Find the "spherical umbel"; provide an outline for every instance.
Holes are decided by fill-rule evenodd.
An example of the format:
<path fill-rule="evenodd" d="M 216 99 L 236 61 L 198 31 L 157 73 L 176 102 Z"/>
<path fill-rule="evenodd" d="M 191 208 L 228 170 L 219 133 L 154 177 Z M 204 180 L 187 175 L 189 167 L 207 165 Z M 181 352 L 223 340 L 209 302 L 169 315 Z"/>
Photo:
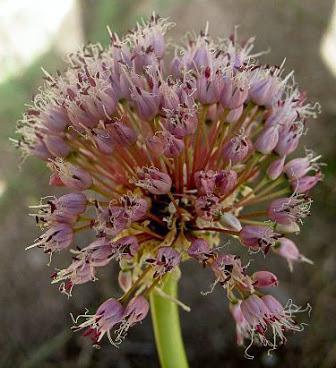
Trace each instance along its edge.
<path fill-rule="evenodd" d="M 191 260 L 210 270 L 214 278 L 211 290 L 218 285 L 227 297 L 237 330 L 237 342 L 249 346 L 254 343 L 273 349 L 286 341 L 285 333 L 303 329 L 295 320 L 295 313 L 302 310 L 293 304 L 283 305 L 270 295 L 264 295 L 265 289 L 278 286 L 278 277 L 267 270 L 252 270 L 235 254 L 228 254 L 224 245 L 230 240 L 243 247 L 249 257 L 260 252 L 266 260 L 270 251 L 286 259 L 291 269 L 295 262 L 308 261 L 290 238 L 299 231 L 305 217 L 309 215 L 312 201 L 308 193 L 322 178 L 318 157 L 308 150 L 305 157 L 293 158 L 293 154 L 307 129 L 309 118 L 315 118 L 320 105 L 307 102 L 305 95 L 297 86 L 292 72 L 286 74 L 284 64 L 273 66 L 260 64 L 253 53 L 253 39 L 240 43 L 235 35 L 226 39 L 217 40 L 210 37 L 207 29 L 189 39 L 188 44 L 170 52 L 164 36 L 173 24 L 154 15 L 121 38 L 110 31 L 110 45 L 105 48 L 98 44 L 90 44 L 70 55 L 65 72 L 53 76 L 45 71 L 45 83 L 18 125 L 18 144 L 24 155 L 30 154 L 44 160 L 51 172 L 50 185 L 64 188 L 65 193 L 58 198 L 48 197 L 32 208 L 34 217 L 44 233 L 28 248 L 39 247 L 51 257 L 55 252 L 71 250 L 72 260 L 69 266 L 52 274 L 52 283 L 59 284 L 60 291 L 70 296 L 84 283 L 97 281 L 101 268 L 119 264 L 120 298 L 111 297 L 102 304 L 93 315 L 86 314 L 75 320 L 75 330 L 82 329 L 97 345 L 105 334 L 115 346 L 124 339 L 129 328 L 139 323 L 147 316 L 149 309 L 148 297 L 156 293 L 181 306 L 181 302 L 165 294 L 162 289 L 168 277 L 178 274 L 180 263 Z M 85 232 L 94 241 L 78 245 L 78 234 Z"/>

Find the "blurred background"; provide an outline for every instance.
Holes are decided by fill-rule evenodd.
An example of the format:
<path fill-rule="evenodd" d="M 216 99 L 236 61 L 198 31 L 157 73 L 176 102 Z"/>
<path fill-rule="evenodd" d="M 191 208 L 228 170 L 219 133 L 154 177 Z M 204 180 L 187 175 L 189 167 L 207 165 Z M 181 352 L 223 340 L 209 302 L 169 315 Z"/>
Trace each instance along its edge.
<path fill-rule="evenodd" d="M 192 307 L 192 313 L 181 312 L 183 331 L 191 368 L 224 367 L 312 367 L 329 368 L 336 367 L 336 251 L 334 226 L 336 211 L 335 177 L 336 173 L 336 10 L 334 0 L 68 0 L 0 0 L 0 332 L 0 367 L 49 368 L 81 367 L 150 368 L 159 366 L 155 350 L 150 318 L 132 330 L 124 343 L 117 350 L 106 343 L 100 350 L 93 349 L 87 340 L 70 332 L 71 321 L 69 313 L 79 314 L 87 306 L 96 306 L 116 289 L 112 270 L 107 270 L 100 282 L 78 287 L 70 300 L 59 294 L 57 287 L 51 286 L 49 276 L 53 268 L 46 266 L 47 260 L 42 253 L 34 250 L 28 253 L 23 249 L 38 235 L 33 220 L 27 216 L 29 205 L 37 203 L 40 197 L 53 193 L 48 186 L 48 173 L 43 163 L 30 158 L 20 167 L 19 155 L 10 144 L 9 137 L 14 135 L 15 124 L 42 81 L 41 65 L 52 73 L 63 67 L 64 55 L 89 41 L 108 44 L 107 25 L 115 32 L 125 33 L 139 18 L 150 15 L 153 10 L 178 24 L 168 36 L 176 41 L 188 30 L 198 31 L 209 21 L 211 34 L 215 36 L 228 36 L 236 24 L 240 25 L 240 38 L 256 35 L 256 50 L 271 49 L 271 53 L 263 56 L 263 62 L 278 64 L 286 57 L 287 70 L 295 69 L 297 82 L 308 91 L 312 100 L 321 102 L 323 111 L 317 120 L 311 122 L 309 134 L 304 139 L 304 145 L 323 155 L 325 180 L 313 192 L 314 203 L 311 216 L 306 222 L 297 242 L 303 253 L 315 262 L 314 266 L 306 264 L 297 265 L 291 274 L 282 259 L 270 256 L 269 269 L 278 274 L 281 281 L 278 293 L 282 301 L 292 297 L 297 304 L 311 303 L 313 311 L 304 332 L 290 337 L 286 346 L 278 350 L 270 357 L 264 351 L 254 350 L 255 358 L 252 362 L 243 358 L 243 349 L 236 347 L 234 325 L 228 312 L 221 289 L 204 298 L 199 290 L 206 290 L 211 282 L 210 276 L 199 267 L 187 264 L 182 270 L 184 274 L 180 292 L 181 300 Z"/>

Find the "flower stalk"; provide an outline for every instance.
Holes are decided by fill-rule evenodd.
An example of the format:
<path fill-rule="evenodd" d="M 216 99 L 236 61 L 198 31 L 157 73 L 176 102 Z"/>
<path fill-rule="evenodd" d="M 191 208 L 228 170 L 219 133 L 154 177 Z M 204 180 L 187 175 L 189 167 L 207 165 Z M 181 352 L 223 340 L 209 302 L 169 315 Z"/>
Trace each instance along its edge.
<path fill-rule="evenodd" d="M 157 351 L 159 356 L 160 363 L 162 368 L 188 368 L 188 364 L 181 331 L 178 307 L 177 303 L 164 297 L 153 290 L 150 295 L 150 302 L 152 321 Z M 179 277 L 176 271 L 167 275 L 163 282 L 162 291 L 174 299 L 177 299 Z"/>

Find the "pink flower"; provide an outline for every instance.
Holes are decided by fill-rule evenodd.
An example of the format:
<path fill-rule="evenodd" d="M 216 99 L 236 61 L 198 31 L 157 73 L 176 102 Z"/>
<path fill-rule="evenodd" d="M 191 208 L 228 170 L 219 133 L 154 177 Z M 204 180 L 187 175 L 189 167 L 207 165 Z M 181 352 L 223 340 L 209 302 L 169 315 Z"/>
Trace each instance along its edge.
<path fill-rule="evenodd" d="M 219 202 L 219 198 L 214 195 L 209 195 L 207 196 L 202 196 L 197 198 L 195 202 L 195 210 L 197 214 L 197 215 L 206 220 L 212 220 L 214 216 L 216 216 L 218 212 L 218 208 L 217 206 Z"/>
<path fill-rule="evenodd" d="M 87 329 L 84 333 L 85 336 L 90 336 L 94 342 L 100 342 L 103 336 L 106 334 L 109 336 L 110 341 L 113 341 L 111 335 L 111 330 L 123 320 L 124 313 L 124 309 L 120 302 L 113 298 L 110 298 L 100 305 L 95 314 L 91 316 L 87 315 L 79 316 L 75 321 L 77 324 L 77 320 L 81 318 L 87 318 L 87 320 L 77 326 L 74 327 L 75 330 L 79 330 L 85 328 Z"/>
<path fill-rule="evenodd" d="M 127 236 L 119 239 L 114 242 L 111 243 L 112 251 L 114 257 L 120 260 L 123 259 L 130 259 L 135 256 L 140 247 L 136 237 L 132 236 Z"/>
<path fill-rule="evenodd" d="M 275 245 L 277 239 L 278 239 L 279 235 L 274 232 L 270 227 L 261 225 L 245 225 L 239 234 L 240 240 L 242 244 L 254 250 L 258 250 L 260 249 L 267 253 L 270 247 Z"/>
<path fill-rule="evenodd" d="M 267 170 L 267 174 L 272 180 L 276 180 L 283 172 L 284 170 L 285 156 L 283 156 L 278 159 L 274 160 L 269 166 Z"/>
<path fill-rule="evenodd" d="M 93 182 L 91 176 L 88 172 L 81 168 L 67 162 L 59 161 L 53 161 L 51 165 L 56 172 L 59 178 L 64 185 L 71 189 L 81 191 L 90 188 Z"/>
<path fill-rule="evenodd" d="M 208 243 L 206 240 L 200 238 L 196 238 L 194 239 L 193 239 L 189 248 L 188 249 L 188 255 L 198 261 L 198 262 L 205 263 L 212 257 L 216 254 L 212 252 Z"/>
<path fill-rule="evenodd" d="M 130 195 L 125 195 L 121 197 L 121 202 L 124 208 L 125 213 L 129 220 L 133 222 L 139 221 L 144 219 L 148 210 L 148 203 L 146 199 Z"/>
<path fill-rule="evenodd" d="M 223 87 L 220 98 L 220 101 L 223 107 L 232 110 L 240 108 L 246 100 L 248 95 L 248 88 L 243 85 L 242 81 L 237 81 L 233 80 L 228 76 L 223 76 Z"/>
<path fill-rule="evenodd" d="M 60 251 L 67 248 L 72 244 L 74 237 L 74 232 L 71 226 L 65 223 L 56 223 L 51 226 L 47 231 L 38 238 L 36 240 L 33 245 L 29 246 L 27 249 L 34 247 L 38 247 L 43 248 L 44 252 L 51 254 L 56 251 Z"/>
<path fill-rule="evenodd" d="M 263 335 L 265 333 L 267 326 L 267 321 L 270 313 L 268 309 L 264 303 L 261 298 L 259 298 L 256 294 L 252 294 L 247 298 L 242 301 L 241 306 L 241 310 L 242 314 L 252 330 L 253 329 L 258 333 Z"/>
<path fill-rule="evenodd" d="M 148 168 L 145 167 L 138 171 L 138 175 L 139 179 L 136 183 L 139 187 L 141 187 L 147 190 L 152 194 L 159 195 L 166 194 L 170 192 L 172 184 L 172 181 L 169 175 L 163 172 L 161 172 L 156 168 L 152 168 L 154 167 Z"/>
<path fill-rule="evenodd" d="M 216 174 L 215 179 L 216 190 L 217 190 L 219 196 L 224 196 L 230 194 L 237 184 L 237 173 L 233 170 L 221 170 Z"/>
<path fill-rule="evenodd" d="M 235 304 L 230 304 L 230 311 L 234 319 L 236 326 L 236 332 L 237 344 L 241 346 L 241 345 L 245 344 L 244 343 L 245 338 L 249 338 L 250 336 L 250 330 L 248 322 L 246 320 L 243 315 L 242 310 L 241 312 L 240 302 L 239 302 Z"/>
<path fill-rule="evenodd" d="M 312 176 L 304 176 L 298 179 L 292 180 L 291 185 L 294 191 L 299 194 L 308 192 L 309 191 L 316 186 L 317 183 L 322 180 L 322 175 L 319 171 L 316 175 Z"/>
<path fill-rule="evenodd" d="M 49 135 L 45 137 L 44 142 L 46 147 L 51 154 L 56 157 L 65 157 L 70 153 L 71 149 L 69 146 L 61 136 L 57 135 Z"/>
<path fill-rule="evenodd" d="M 254 145 L 255 149 L 263 154 L 270 154 L 276 146 L 278 142 L 279 138 L 279 130 L 278 126 L 270 126 L 272 127 L 267 127 L 261 132 L 256 141 Z"/>
<path fill-rule="evenodd" d="M 289 179 L 294 181 L 299 179 L 311 172 L 319 173 L 320 169 L 321 163 L 317 162 L 321 156 L 315 156 L 312 151 L 306 150 L 307 154 L 305 157 L 293 159 L 286 164 L 284 170 L 286 174 Z"/>
<path fill-rule="evenodd" d="M 226 161 L 231 163 L 234 164 L 241 162 L 246 158 L 250 150 L 251 144 L 248 138 L 244 135 L 240 135 L 235 137 L 231 139 L 224 145 L 223 150 L 223 156 Z"/>
<path fill-rule="evenodd" d="M 289 125 L 282 126 L 279 131 L 279 137 L 278 142 L 275 148 L 275 151 L 278 155 L 283 156 L 288 155 L 294 151 L 298 147 L 299 140 L 303 133 L 304 128 L 302 122 L 294 122 Z"/>
<path fill-rule="evenodd" d="M 264 288 L 278 286 L 278 280 L 276 276 L 272 273 L 267 271 L 256 271 L 252 276 L 253 281 L 254 279 L 254 286 L 258 288 Z"/>
<path fill-rule="evenodd" d="M 181 261 L 181 257 L 180 253 L 173 248 L 169 247 L 160 247 L 158 250 L 157 254 L 156 259 L 147 259 L 147 262 L 153 264 L 155 270 L 154 275 L 154 277 L 161 277 L 168 272 L 169 272 L 179 265 L 180 261 Z"/>
<path fill-rule="evenodd" d="M 118 121 L 114 121 L 112 122 L 107 124 L 107 132 L 111 138 L 114 143 L 118 145 L 132 145 L 136 142 L 137 138 L 137 136 L 134 130 L 122 122 Z"/>
<path fill-rule="evenodd" d="M 298 262 L 306 262 L 312 264 L 313 262 L 309 259 L 302 255 L 293 241 L 287 238 L 283 237 L 278 240 L 278 246 L 274 248 L 274 251 L 281 256 L 287 260 L 289 267 L 292 272 L 293 268 L 293 263 Z"/>
<path fill-rule="evenodd" d="M 305 158 L 297 158 L 290 161 L 286 164 L 285 168 L 285 172 L 287 176 L 291 179 L 296 179 L 300 178 L 306 174 L 310 169 L 310 163 L 308 157 L 303 157 Z"/>
<path fill-rule="evenodd" d="M 274 67 L 267 68 L 267 66 L 263 69 L 261 68 L 254 71 L 251 76 L 251 85 L 249 91 L 249 96 L 251 100 L 255 103 L 259 105 L 263 105 L 269 107 L 273 106 L 281 97 L 283 91 L 284 85 L 283 81 L 279 77 L 281 70 Z"/>
<path fill-rule="evenodd" d="M 194 178 L 195 184 L 198 190 L 199 194 L 204 195 L 209 195 L 213 193 L 215 189 L 216 181 L 216 174 L 214 171 L 210 170 L 208 171 L 198 171 L 194 174 Z"/>
<path fill-rule="evenodd" d="M 275 200 L 271 202 L 268 208 L 268 215 L 270 219 L 280 224 L 286 225 L 290 225 L 294 222 L 297 223 L 301 223 L 304 218 L 310 215 L 311 200 L 308 198 L 295 196 L 291 197 L 285 198 L 280 198 Z"/>
<path fill-rule="evenodd" d="M 149 310 L 149 304 L 147 300 L 142 296 L 141 295 L 136 297 L 130 300 L 130 301 L 127 305 L 124 312 L 123 317 L 126 320 L 130 327 L 137 323 L 142 321 L 147 315 Z"/>

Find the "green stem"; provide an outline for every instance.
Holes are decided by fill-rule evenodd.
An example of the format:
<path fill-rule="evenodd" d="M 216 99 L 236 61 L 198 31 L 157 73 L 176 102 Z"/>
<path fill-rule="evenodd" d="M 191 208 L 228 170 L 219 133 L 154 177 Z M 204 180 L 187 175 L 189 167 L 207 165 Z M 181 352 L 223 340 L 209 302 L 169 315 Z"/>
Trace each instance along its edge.
<path fill-rule="evenodd" d="M 151 313 L 156 345 L 161 365 L 161 368 L 188 368 L 188 364 L 181 332 L 178 309 L 178 305 L 175 303 L 159 295 L 153 290 L 150 295 Z M 163 282 L 162 291 L 170 296 L 174 299 L 177 298 L 178 281 L 178 277 L 177 273 L 172 273 L 167 275 Z"/>

